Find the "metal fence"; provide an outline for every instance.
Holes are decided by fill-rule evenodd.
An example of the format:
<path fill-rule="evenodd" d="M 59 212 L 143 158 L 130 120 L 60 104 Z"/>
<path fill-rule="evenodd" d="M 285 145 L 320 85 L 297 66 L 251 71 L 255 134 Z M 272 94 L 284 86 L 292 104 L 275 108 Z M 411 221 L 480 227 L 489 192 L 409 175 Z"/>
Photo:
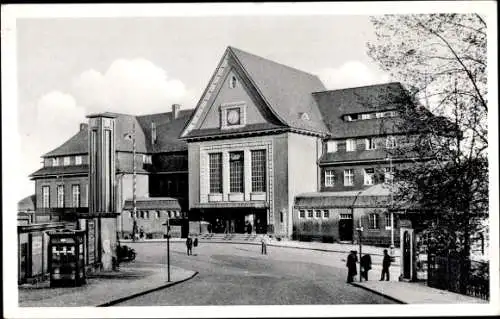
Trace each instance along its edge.
<path fill-rule="evenodd" d="M 489 300 L 489 264 L 487 263 L 465 260 L 459 257 L 451 256 L 438 256 L 434 254 L 429 254 L 428 261 L 428 286 L 441 289 Z M 467 272 L 466 277 L 462 272 Z M 468 267 L 467 263 L 470 263 L 470 267 Z"/>

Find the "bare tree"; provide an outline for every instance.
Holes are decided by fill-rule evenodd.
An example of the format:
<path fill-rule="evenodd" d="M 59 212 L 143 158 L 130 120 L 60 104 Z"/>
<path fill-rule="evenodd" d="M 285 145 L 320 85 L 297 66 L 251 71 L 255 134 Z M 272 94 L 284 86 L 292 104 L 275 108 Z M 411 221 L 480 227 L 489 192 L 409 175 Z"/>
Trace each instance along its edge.
<path fill-rule="evenodd" d="M 412 158 L 413 163 L 397 170 L 395 177 L 399 186 L 394 196 L 397 204 L 418 207 L 423 213 L 427 233 L 434 239 L 435 247 L 447 252 L 454 251 L 459 253 L 464 260 L 469 260 L 471 237 L 483 228 L 483 221 L 488 215 L 488 170 L 487 151 L 488 147 L 487 128 L 488 103 L 487 96 L 486 22 L 478 14 L 426 14 L 422 15 L 391 15 L 372 17 L 371 21 L 375 27 L 377 40 L 368 44 L 368 53 L 382 68 L 407 86 L 410 95 L 402 97 L 401 121 L 397 123 L 399 131 L 412 132 L 406 137 L 407 143 L 402 143 L 390 156 Z M 465 266 L 461 281 L 466 285 L 469 266 Z"/>

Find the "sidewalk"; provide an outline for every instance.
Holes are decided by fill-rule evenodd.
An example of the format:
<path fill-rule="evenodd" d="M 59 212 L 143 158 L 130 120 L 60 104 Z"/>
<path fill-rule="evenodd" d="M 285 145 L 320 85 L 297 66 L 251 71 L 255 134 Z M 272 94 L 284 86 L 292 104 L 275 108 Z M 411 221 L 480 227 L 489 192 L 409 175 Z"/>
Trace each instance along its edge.
<path fill-rule="evenodd" d="M 284 240 L 278 241 L 272 239 L 268 245 L 272 247 L 280 247 L 300 249 L 304 249 L 321 251 L 343 253 L 347 254 L 352 250 L 359 251 L 359 245 L 351 244 L 311 242 L 306 242 L 291 240 Z M 383 257 L 383 250 L 390 248 L 375 247 L 377 246 L 362 245 L 362 254 L 371 254 L 372 264 L 381 264 Z M 259 240 L 252 241 L 236 240 L 203 239 L 199 238 L 200 243 L 213 243 L 236 244 L 242 244 L 259 245 L 261 244 Z M 394 260 L 392 263 L 393 266 L 400 266 L 400 248 L 394 248 Z M 166 239 L 148 239 L 144 240 L 135 241 L 135 243 L 162 242 L 166 242 Z M 171 238 L 170 242 L 183 242 L 186 240 L 182 238 Z M 131 243 L 133 240 L 124 240 L 120 240 L 121 244 Z"/>
<path fill-rule="evenodd" d="M 444 290 L 437 289 L 429 287 L 423 283 L 415 283 L 398 281 L 394 281 L 391 275 L 391 281 L 378 281 L 376 277 L 374 281 L 352 282 L 353 285 L 370 291 L 388 298 L 400 303 L 405 304 L 461 304 L 466 303 L 477 304 L 488 303 L 488 301 Z"/>
<path fill-rule="evenodd" d="M 148 292 L 167 287 L 180 283 L 193 277 L 198 273 L 171 266 L 171 282 L 167 282 L 167 270 L 165 265 L 153 265 L 149 264 L 145 266 L 137 264 L 122 265 L 119 272 L 103 272 L 92 274 L 87 278 L 87 284 L 79 287 L 61 288 L 50 288 L 48 282 L 44 282 L 37 285 L 22 285 L 18 287 L 19 295 L 19 307 L 57 307 L 108 306 Z"/>

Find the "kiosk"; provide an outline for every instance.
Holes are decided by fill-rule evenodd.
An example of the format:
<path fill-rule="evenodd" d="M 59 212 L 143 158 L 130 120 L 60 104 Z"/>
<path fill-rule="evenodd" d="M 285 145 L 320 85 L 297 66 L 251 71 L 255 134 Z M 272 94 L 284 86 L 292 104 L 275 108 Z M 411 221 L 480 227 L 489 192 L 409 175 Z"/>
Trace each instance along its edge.
<path fill-rule="evenodd" d="M 47 233 L 50 235 L 48 257 L 49 262 L 50 284 L 51 287 L 71 286 L 79 286 L 86 283 L 85 272 L 85 262 L 84 241 L 85 231 L 79 230 L 65 230 Z"/>

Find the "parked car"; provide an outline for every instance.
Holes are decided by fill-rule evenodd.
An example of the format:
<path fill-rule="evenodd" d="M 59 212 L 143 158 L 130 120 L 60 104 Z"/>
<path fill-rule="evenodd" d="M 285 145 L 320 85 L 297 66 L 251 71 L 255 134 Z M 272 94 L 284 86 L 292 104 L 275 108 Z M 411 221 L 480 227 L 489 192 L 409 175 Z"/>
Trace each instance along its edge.
<path fill-rule="evenodd" d="M 121 246 L 117 246 L 117 251 L 118 261 L 121 262 L 131 261 L 135 260 L 136 255 L 136 251 L 128 246 L 124 245 L 123 246 L 119 245 Z"/>

